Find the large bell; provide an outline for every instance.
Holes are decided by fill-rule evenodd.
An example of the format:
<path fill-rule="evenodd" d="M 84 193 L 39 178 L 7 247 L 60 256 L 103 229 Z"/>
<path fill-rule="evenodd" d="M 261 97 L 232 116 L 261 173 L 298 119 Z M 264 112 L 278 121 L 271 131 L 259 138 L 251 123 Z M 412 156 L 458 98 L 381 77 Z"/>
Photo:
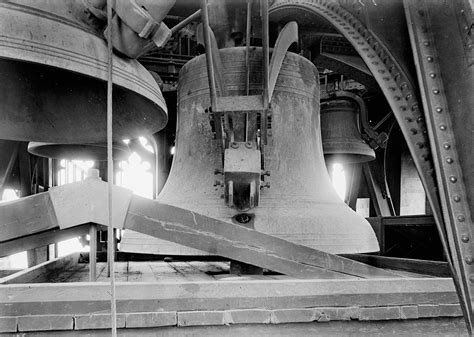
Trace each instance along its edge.
<path fill-rule="evenodd" d="M 323 152 L 327 163 L 358 163 L 367 162 L 375 159 L 375 152 L 361 137 L 359 130 L 359 120 L 358 107 L 357 103 L 341 97 L 327 100 L 321 102 L 321 132 Z"/>
<path fill-rule="evenodd" d="M 100 30 L 81 21 L 81 16 L 85 17 L 83 2 L 74 0 L 51 1 L 40 0 L 36 1 L 0 2 L 0 78 L 0 135 L 1 139 L 63 143 L 106 143 L 107 61 L 107 45 Z M 113 56 L 113 78 L 114 86 L 113 105 L 114 109 L 113 130 L 114 139 L 118 141 L 127 138 L 134 138 L 160 130 L 167 123 L 166 107 L 161 91 L 150 73 L 135 60 Z"/>
<path fill-rule="evenodd" d="M 188 209 L 201 214 L 225 221 L 252 227 L 259 231 L 297 243 L 332 253 L 349 253 L 372 252 L 379 250 L 377 240 L 369 223 L 341 201 L 333 188 L 324 163 L 320 134 L 319 107 L 319 86 L 317 69 L 310 61 L 296 54 L 288 52 L 281 69 L 271 103 L 272 107 L 271 128 L 268 133 L 268 143 L 264 152 L 265 169 L 270 171 L 269 180 L 271 187 L 262 189 L 258 206 L 245 213 L 225 205 L 223 187 L 214 185 L 219 176 L 214 174 L 216 169 L 222 168 L 221 141 L 214 138 L 207 109 L 210 105 L 205 56 L 201 55 L 190 61 L 182 68 L 179 79 L 178 102 L 178 122 L 176 152 L 169 177 L 158 198 L 159 202 Z M 220 50 L 223 65 L 225 82 L 230 95 L 245 95 L 245 48 L 236 47 Z M 202 252 L 131 232 L 125 232 L 120 250 L 160 254 L 202 254 Z M 250 94 L 261 94 L 261 48 L 252 48 L 250 56 Z"/>

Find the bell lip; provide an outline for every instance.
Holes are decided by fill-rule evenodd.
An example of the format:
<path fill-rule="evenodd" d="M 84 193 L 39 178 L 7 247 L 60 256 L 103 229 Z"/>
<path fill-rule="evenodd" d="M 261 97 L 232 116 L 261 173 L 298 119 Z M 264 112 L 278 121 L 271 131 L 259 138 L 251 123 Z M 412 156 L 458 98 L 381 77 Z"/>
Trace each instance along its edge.
<path fill-rule="evenodd" d="M 78 160 L 107 161 L 107 148 L 106 144 L 99 143 L 73 144 L 47 143 L 43 142 L 28 142 L 28 152 L 39 157 L 57 159 Z M 113 160 L 126 160 L 132 153 L 127 145 L 114 142 L 113 145 Z M 64 152 L 60 150 L 64 148 Z"/>
<path fill-rule="evenodd" d="M 70 18 L 52 14 L 34 7 L 22 6 L 10 3 L 0 3 L 0 22 L 3 22 L 2 27 L 0 58 L 33 63 L 49 66 L 95 78 L 102 81 L 107 81 L 107 65 L 108 55 L 106 41 L 90 28 Z M 137 60 L 121 58 L 113 53 L 113 83 L 151 101 L 158 109 L 154 114 L 161 113 L 163 122 L 158 131 L 166 125 L 168 112 L 165 100 L 158 85 L 152 76 Z M 68 39 L 63 36 L 74 36 L 74 39 Z M 61 1 L 53 5 L 66 4 Z"/>

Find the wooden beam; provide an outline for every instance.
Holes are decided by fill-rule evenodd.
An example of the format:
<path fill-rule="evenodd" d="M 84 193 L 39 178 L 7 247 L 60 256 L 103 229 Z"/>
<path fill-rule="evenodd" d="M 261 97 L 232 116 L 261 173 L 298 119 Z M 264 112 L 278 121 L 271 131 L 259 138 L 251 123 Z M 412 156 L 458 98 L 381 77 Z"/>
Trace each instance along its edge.
<path fill-rule="evenodd" d="M 53 229 L 38 233 L 14 239 L 4 242 L 0 242 L 0 257 L 7 256 L 27 250 L 32 249 L 76 237 L 86 234 L 88 231 L 88 225 L 83 225 L 74 227 L 63 230 L 61 230 L 57 227 Z"/>
<path fill-rule="evenodd" d="M 26 269 L 16 273 L 0 279 L 0 284 L 7 284 L 30 283 L 40 283 L 48 282 L 48 274 L 57 270 L 62 270 L 73 264 L 77 264 L 79 257 L 80 253 L 73 253 L 68 255 L 48 261 L 35 266 L 31 268 Z"/>
<path fill-rule="evenodd" d="M 58 225 L 53 207 L 51 202 L 49 193 L 38 194 L 3 203 L 0 204 L 0 242 L 3 242 L 41 232 L 57 228 Z"/>
<path fill-rule="evenodd" d="M 132 197 L 130 191 L 115 186 L 114 201 L 115 227 L 129 229 L 225 257 L 279 272 L 298 278 L 347 278 L 352 276 L 363 277 L 393 277 L 398 275 L 335 255 L 296 244 L 237 225 L 200 215 L 191 211 L 163 204 L 137 196 Z M 0 242 L 6 241 L 57 227 L 67 228 L 90 222 L 105 224 L 104 208 L 97 205 L 104 205 L 106 194 L 105 183 L 99 180 L 89 179 L 84 182 L 57 187 L 50 191 L 25 198 L 9 203 L 0 205 L 0 231 Z"/>
<path fill-rule="evenodd" d="M 386 191 L 384 194 L 380 181 L 382 178 L 377 179 L 376 174 L 377 176 L 376 170 L 372 167 L 377 164 L 371 163 L 367 163 L 363 165 L 363 171 L 367 184 L 370 196 L 375 209 L 376 216 L 386 216 L 395 215 L 395 211 L 391 200 Z M 380 169 L 380 166 L 377 167 Z"/>
<path fill-rule="evenodd" d="M 447 262 L 400 258 L 373 255 L 359 254 L 345 254 L 342 256 L 371 265 L 375 267 L 406 271 L 427 275 L 443 277 L 451 277 L 451 273 L 449 268 Z"/>
<path fill-rule="evenodd" d="M 12 170 L 15 163 L 17 159 L 19 144 L 19 142 L 13 141 L 4 140 L 0 140 L 0 157 L 2 160 L 0 163 L 0 198 L 4 189 Z"/>
<path fill-rule="evenodd" d="M 459 302 L 451 278 L 396 278 L 394 279 L 354 280 L 274 280 L 270 281 L 250 280 L 241 281 L 149 282 L 119 282 L 116 286 L 118 313 L 137 312 L 212 310 L 256 308 L 276 309 L 283 308 L 308 308 L 321 306 L 348 307 L 364 307 L 410 305 L 435 305 Z M 5 285 L 0 293 L 0 313 L 5 316 L 89 314 L 95 312 L 110 312 L 110 286 L 106 283 L 82 283 Z"/>
<path fill-rule="evenodd" d="M 298 278 L 340 278 L 349 275 L 361 277 L 395 277 L 395 274 L 341 257 L 296 244 L 241 226 L 221 221 L 198 214 L 191 211 L 163 204 L 137 196 L 133 196 L 125 223 L 124 228 L 132 230 L 225 257 L 279 272 Z"/>

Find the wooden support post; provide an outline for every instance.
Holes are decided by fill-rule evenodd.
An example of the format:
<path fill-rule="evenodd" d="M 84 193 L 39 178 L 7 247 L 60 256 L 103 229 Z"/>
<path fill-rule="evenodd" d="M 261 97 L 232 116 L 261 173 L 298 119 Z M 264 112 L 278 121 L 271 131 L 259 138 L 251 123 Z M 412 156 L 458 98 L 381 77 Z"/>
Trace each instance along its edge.
<path fill-rule="evenodd" d="M 5 185 L 9 178 L 14 165 L 17 159 L 19 144 L 19 142 L 2 140 L 0 142 L 0 156 L 4 161 L 0 162 L 0 199 L 2 195 Z"/>
<path fill-rule="evenodd" d="M 92 224 L 90 225 L 89 234 L 89 244 L 90 248 L 89 257 L 89 278 L 90 282 L 95 282 L 97 277 L 96 276 L 96 272 L 97 266 L 96 268 L 97 248 L 97 226 L 96 224 Z"/>
<path fill-rule="evenodd" d="M 395 215 L 395 210 L 392 204 L 392 202 L 387 193 L 384 193 L 381 186 L 380 181 L 375 175 L 377 174 L 373 168 L 373 164 L 367 163 L 363 165 L 363 171 L 367 184 L 371 200 L 375 210 L 376 216 L 388 216 Z"/>
<path fill-rule="evenodd" d="M 48 246 L 45 246 L 36 248 L 27 251 L 27 263 L 29 268 L 34 266 L 45 262 L 49 260 L 49 255 Z"/>

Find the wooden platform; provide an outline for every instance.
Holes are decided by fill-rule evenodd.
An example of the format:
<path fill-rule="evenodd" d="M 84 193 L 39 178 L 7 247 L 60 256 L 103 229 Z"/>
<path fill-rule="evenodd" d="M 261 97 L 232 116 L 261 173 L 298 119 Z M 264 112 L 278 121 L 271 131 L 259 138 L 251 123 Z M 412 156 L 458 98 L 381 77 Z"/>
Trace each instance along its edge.
<path fill-rule="evenodd" d="M 162 261 L 116 262 L 117 323 L 121 335 L 217 335 L 250 336 L 273 335 L 342 335 L 350 332 L 355 335 L 379 332 L 405 335 L 448 334 L 462 335 L 466 333 L 458 300 L 451 279 L 406 273 L 398 278 L 311 280 L 299 280 L 276 274 L 241 276 L 229 274 L 229 262 L 215 261 L 168 262 Z M 0 279 L 0 328 L 0 332 L 22 335 L 29 333 L 48 335 L 96 336 L 110 334 L 110 284 L 105 272 L 105 263 L 98 263 L 98 282 L 88 282 L 89 275 L 88 264 L 78 262 L 78 253 Z"/>

